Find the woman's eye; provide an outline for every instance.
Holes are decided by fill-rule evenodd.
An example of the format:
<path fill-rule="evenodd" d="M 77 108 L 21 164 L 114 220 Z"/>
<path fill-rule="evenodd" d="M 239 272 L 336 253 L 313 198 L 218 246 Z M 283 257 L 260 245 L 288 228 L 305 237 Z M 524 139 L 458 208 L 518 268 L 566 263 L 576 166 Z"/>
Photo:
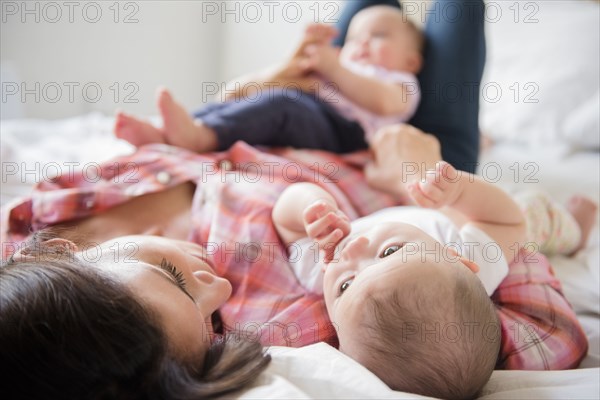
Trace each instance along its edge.
<path fill-rule="evenodd" d="M 346 290 L 349 288 L 353 281 L 353 279 L 348 279 L 341 284 L 339 288 L 339 295 L 343 294 L 345 291 Z"/>
<path fill-rule="evenodd" d="M 170 262 L 163 258 L 160 264 L 160 267 L 164 270 L 168 272 L 174 279 L 176 283 L 180 286 L 182 290 L 186 291 L 186 282 L 184 277 L 182 273 Z"/>
<path fill-rule="evenodd" d="M 163 258 L 159 265 L 159 267 L 171 275 L 174 281 L 184 294 L 190 298 L 192 302 L 196 303 L 196 301 L 192 295 L 188 291 L 186 288 L 186 281 L 182 272 L 180 272 L 174 264 L 170 262 Z"/>
<path fill-rule="evenodd" d="M 400 249 L 403 246 L 397 245 L 394 245 L 390 246 L 385 249 L 384 250 L 381 255 L 381 258 L 384 258 L 390 255 L 391 255 Z"/>

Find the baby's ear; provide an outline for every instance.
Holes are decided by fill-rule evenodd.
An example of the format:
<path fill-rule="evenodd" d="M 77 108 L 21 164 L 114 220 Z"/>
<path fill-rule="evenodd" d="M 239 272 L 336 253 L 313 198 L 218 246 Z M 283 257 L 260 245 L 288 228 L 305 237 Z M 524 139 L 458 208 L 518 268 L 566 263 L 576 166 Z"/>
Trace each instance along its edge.
<path fill-rule="evenodd" d="M 53 238 L 42 243 L 45 248 L 49 248 L 57 250 L 58 252 L 62 251 L 77 252 L 78 248 L 76 244 L 70 240 L 59 238 Z"/>
<path fill-rule="evenodd" d="M 479 272 L 480 268 L 479 268 L 478 264 L 466 258 L 461 256 L 459 259 L 463 264 L 473 272 L 475 273 Z"/>
<path fill-rule="evenodd" d="M 459 261 L 462 263 L 473 272 L 475 273 L 479 272 L 480 268 L 479 268 L 478 264 L 458 254 L 456 250 L 452 248 L 448 248 L 448 252 L 458 257 L 459 257 Z"/>
<path fill-rule="evenodd" d="M 423 62 L 423 58 L 421 54 L 417 52 L 414 52 L 409 58 L 407 62 L 407 63 L 408 72 L 415 74 L 415 75 L 419 73 L 422 68 Z"/>
<path fill-rule="evenodd" d="M 39 246 L 43 247 L 46 253 L 70 253 L 78 251 L 78 247 L 75 243 L 69 240 L 60 238 L 54 238 L 44 242 Z M 25 247 L 16 251 L 12 257 L 13 261 L 35 261 L 39 259 L 39 254 L 36 248 L 29 247 Z"/>

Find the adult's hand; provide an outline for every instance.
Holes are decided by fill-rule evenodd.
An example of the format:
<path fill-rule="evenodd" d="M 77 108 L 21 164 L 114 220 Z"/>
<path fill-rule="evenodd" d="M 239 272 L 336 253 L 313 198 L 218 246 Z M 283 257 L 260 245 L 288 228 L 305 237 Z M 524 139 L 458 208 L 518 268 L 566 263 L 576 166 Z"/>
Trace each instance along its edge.
<path fill-rule="evenodd" d="M 400 202 L 408 202 L 408 193 L 405 187 L 412 182 L 424 179 L 427 170 L 434 171 L 436 162 L 442 161 L 440 144 L 435 136 L 425 133 L 410 125 L 399 124 L 382 127 L 373 138 L 370 145 L 373 156 L 373 160 L 365 167 L 365 176 L 370 186 L 396 196 Z"/>
<path fill-rule="evenodd" d="M 262 70 L 239 77 L 227 83 L 225 91 L 219 96 L 226 101 L 254 96 L 256 92 L 265 91 L 270 94 L 272 89 L 297 89 L 307 92 L 314 92 L 319 90 L 321 79 L 311 68 L 309 57 L 305 53 L 307 47 L 330 42 L 338 33 L 332 26 L 321 24 L 313 24 L 306 28 L 303 38 L 289 58 L 282 62 Z"/>
<path fill-rule="evenodd" d="M 324 24 L 312 24 L 306 27 L 303 37 L 291 57 L 278 67 L 275 70 L 271 77 L 271 80 L 278 83 L 282 86 L 287 86 L 296 87 L 305 92 L 315 92 L 318 88 L 321 79 L 317 74 L 319 71 L 319 66 L 325 62 L 325 49 L 330 50 L 327 55 L 331 52 L 335 53 L 335 59 L 337 62 L 337 52 L 330 44 L 331 40 L 337 35 L 337 31 L 334 27 Z"/>

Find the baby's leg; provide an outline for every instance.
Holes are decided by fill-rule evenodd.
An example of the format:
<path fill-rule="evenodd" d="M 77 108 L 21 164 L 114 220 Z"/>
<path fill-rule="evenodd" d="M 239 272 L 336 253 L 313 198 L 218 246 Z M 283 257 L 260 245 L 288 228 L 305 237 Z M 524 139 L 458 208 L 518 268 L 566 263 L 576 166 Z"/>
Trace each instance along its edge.
<path fill-rule="evenodd" d="M 236 142 L 241 140 L 251 145 L 263 145 L 277 147 L 313 148 L 337 152 L 345 152 L 367 147 L 364 141 L 364 132 L 358 123 L 343 118 L 329 106 L 314 97 L 296 89 L 287 89 L 275 88 L 267 94 L 254 99 L 248 98 L 214 104 L 195 113 L 195 117 L 201 119 L 203 124 L 216 132 L 218 140 L 218 150 L 228 149 Z"/>
<path fill-rule="evenodd" d="M 518 195 L 514 198 L 520 205 L 526 219 L 528 236 L 528 240 L 537 244 L 541 252 L 547 255 L 559 254 L 572 255 L 582 248 L 585 244 L 595 220 L 596 207 L 595 203 L 588 199 L 580 196 L 574 196 L 566 208 L 555 202 L 546 194 L 539 192 L 525 192 Z"/>
<path fill-rule="evenodd" d="M 590 199 L 583 196 L 575 196 L 571 197 L 567 204 L 567 209 L 576 221 L 579 226 L 581 239 L 576 248 L 572 251 L 571 255 L 582 249 L 586 244 L 592 228 L 596 220 L 597 204 Z"/>
<path fill-rule="evenodd" d="M 136 146 L 152 143 L 165 143 L 163 132 L 148 122 L 126 114 L 119 111 L 116 116 L 115 123 L 113 131 L 116 137 L 123 139 Z"/>
<path fill-rule="evenodd" d="M 158 93 L 158 107 L 162 117 L 164 126 L 163 129 L 166 143 L 184 148 L 201 153 L 217 150 L 218 142 L 216 133 L 211 129 L 202 124 L 201 120 L 195 120 L 191 117 L 183 106 L 175 101 L 169 92 L 165 89 L 160 89 Z"/>

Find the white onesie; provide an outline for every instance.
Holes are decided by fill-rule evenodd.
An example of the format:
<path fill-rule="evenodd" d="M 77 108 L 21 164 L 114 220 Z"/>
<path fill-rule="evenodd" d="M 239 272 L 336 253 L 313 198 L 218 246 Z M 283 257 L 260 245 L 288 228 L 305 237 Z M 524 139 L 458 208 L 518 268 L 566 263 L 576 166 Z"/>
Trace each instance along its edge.
<path fill-rule="evenodd" d="M 384 68 L 373 65 L 362 64 L 346 61 L 344 66 L 357 74 L 373 78 L 387 83 L 402 84 L 406 85 L 406 98 L 402 100 L 407 104 L 404 112 L 400 114 L 384 116 L 378 115 L 360 106 L 342 95 L 334 84 L 330 84 L 318 92 L 318 94 L 322 101 L 327 103 L 332 106 L 342 115 L 350 120 L 356 121 L 360 124 L 364 131 L 366 141 L 369 142 L 377 131 L 382 127 L 407 121 L 414 115 L 419 104 L 421 94 L 418 80 L 414 74 L 404 72 L 388 70 Z"/>

